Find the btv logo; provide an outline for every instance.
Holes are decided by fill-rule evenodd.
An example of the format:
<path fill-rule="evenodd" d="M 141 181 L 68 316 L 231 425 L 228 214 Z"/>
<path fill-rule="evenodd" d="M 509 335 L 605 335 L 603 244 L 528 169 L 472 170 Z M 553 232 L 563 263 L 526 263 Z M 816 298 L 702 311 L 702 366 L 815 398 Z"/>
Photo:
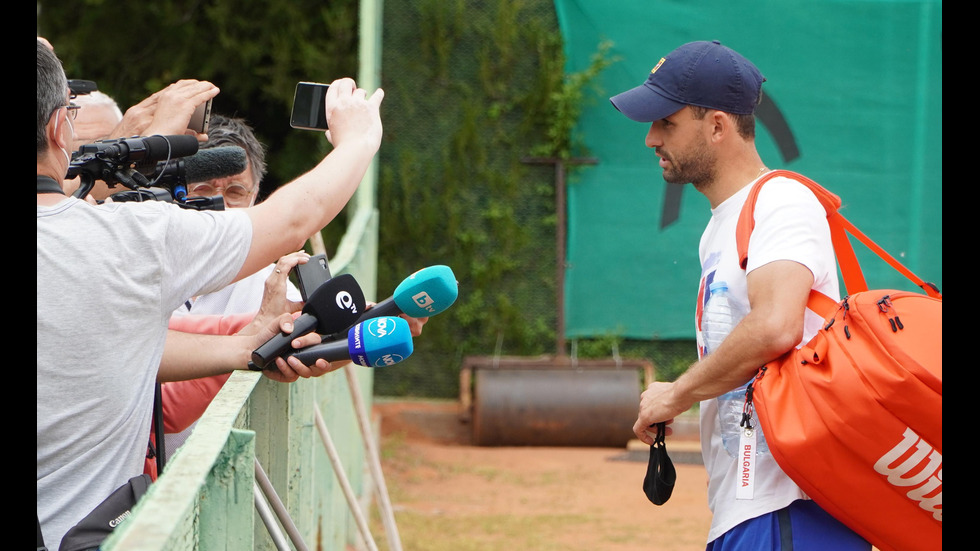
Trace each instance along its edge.
<path fill-rule="evenodd" d="M 394 328 L 393 326 L 389 327 L 389 319 L 385 317 L 372 319 L 367 328 L 368 332 L 373 336 L 378 338 L 382 338 L 388 335 Z"/>
<path fill-rule="evenodd" d="M 433 308 L 434 300 L 424 291 L 412 296 L 413 300 L 418 307 L 423 309 L 429 312 L 434 312 L 434 306 Z"/>

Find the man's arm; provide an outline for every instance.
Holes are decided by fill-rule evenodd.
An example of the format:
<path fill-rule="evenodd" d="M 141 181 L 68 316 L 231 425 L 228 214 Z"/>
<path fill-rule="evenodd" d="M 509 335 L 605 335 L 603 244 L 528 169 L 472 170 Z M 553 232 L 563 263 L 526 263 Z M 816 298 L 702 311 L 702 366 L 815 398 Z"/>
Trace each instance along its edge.
<path fill-rule="evenodd" d="M 747 275 L 747 286 L 750 310 L 715 351 L 694 364 L 674 383 L 653 383 L 642 393 L 638 418 L 634 426 L 636 437 L 650 445 L 654 441 L 646 432 L 651 424 L 671 420 L 700 401 L 716 397 L 740 386 L 752 378 L 761 366 L 795 347 L 802 339 L 806 304 L 813 281 L 813 276 L 809 269 L 794 261 L 782 260 L 769 263 L 754 270 Z"/>
<path fill-rule="evenodd" d="M 264 328 L 255 335 L 207 335 L 168 330 L 167 339 L 157 378 L 159 382 L 171 382 L 211 376 L 246 369 L 252 352 L 279 331 L 290 334 L 293 330 L 292 315 L 284 314 L 271 325 Z M 277 370 L 265 370 L 263 374 L 278 382 L 291 382 L 301 378 L 317 377 L 343 366 L 342 362 L 330 363 L 319 359 L 314 366 L 307 366 L 294 357 L 288 359 L 276 358 Z M 314 332 L 293 340 L 292 345 L 297 349 L 320 343 L 320 336 Z"/>
<path fill-rule="evenodd" d="M 331 84 L 325 99 L 330 139 L 334 148 L 315 168 L 280 189 L 263 202 L 245 210 L 252 221 L 253 233 L 248 256 L 235 280 L 248 276 L 282 255 L 301 248 L 308 237 L 323 228 L 340 212 L 357 188 L 380 145 L 382 134 L 382 127 L 379 110 L 384 94 L 379 88 L 370 98 L 350 79 L 340 79 Z"/>

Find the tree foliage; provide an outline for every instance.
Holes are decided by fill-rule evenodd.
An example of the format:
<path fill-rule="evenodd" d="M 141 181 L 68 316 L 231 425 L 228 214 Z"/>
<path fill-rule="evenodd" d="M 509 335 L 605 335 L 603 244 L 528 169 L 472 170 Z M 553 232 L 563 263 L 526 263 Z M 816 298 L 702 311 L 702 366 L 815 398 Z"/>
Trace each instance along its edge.
<path fill-rule="evenodd" d="M 214 112 L 247 118 L 257 130 L 258 137 L 269 147 L 269 172 L 266 189 L 272 189 L 310 167 L 311 161 L 329 147 L 321 134 L 290 129 L 288 122 L 295 85 L 300 81 L 329 82 L 341 76 L 355 76 L 357 65 L 357 0 L 333 0 L 329 3 L 312 0 L 234 2 L 227 0 L 193 0 L 162 2 L 110 2 L 103 0 L 46 0 L 38 3 L 38 34 L 49 39 L 64 64 L 69 77 L 96 81 L 100 89 L 116 99 L 123 110 L 177 79 L 191 78 L 211 81 L 222 90 L 214 101 Z"/>

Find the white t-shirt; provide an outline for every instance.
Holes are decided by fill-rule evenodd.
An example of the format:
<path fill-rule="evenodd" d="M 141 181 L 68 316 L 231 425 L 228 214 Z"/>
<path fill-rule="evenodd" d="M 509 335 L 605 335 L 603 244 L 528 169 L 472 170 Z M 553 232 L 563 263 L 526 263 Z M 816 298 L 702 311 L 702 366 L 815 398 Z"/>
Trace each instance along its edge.
<path fill-rule="evenodd" d="M 149 432 L 153 389 L 166 337 L 167 322 L 173 310 L 189 297 L 225 287 L 241 269 L 251 243 L 251 223 L 244 211 L 192 212 L 163 202 L 122 203 L 94 206 L 69 197 L 52 207 L 37 206 L 37 510 L 46 544 L 56 550 L 64 533 L 120 485 L 142 472 Z"/>
<path fill-rule="evenodd" d="M 225 315 L 255 313 L 260 309 L 265 289 L 265 283 L 275 268 L 275 263 L 218 291 L 190 299 L 180 306 L 173 314 L 179 316 L 190 314 L 197 315 Z M 292 283 L 286 280 L 286 299 L 297 302 L 302 300 L 300 292 Z"/>
<path fill-rule="evenodd" d="M 752 186 L 747 186 L 712 210 L 712 216 L 702 236 L 699 251 L 702 268 L 695 319 L 699 342 L 699 355 L 704 354 L 700 335 L 701 317 L 712 282 L 726 282 L 733 306 L 745 313 L 749 310 L 746 282 L 746 273 L 776 260 L 791 260 L 806 266 L 814 275 L 814 288 L 835 299 L 839 296 L 836 264 L 825 211 L 813 194 L 803 184 L 784 177 L 776 177 L 763 186 L 755 207 L 755 225 L 749 245 L 748 265 L 745 271 L 739 267 L 735 236 L 738 217 Z M 714 399 L 701 402 L 700 410 L 702 450 L 705 466 L 709 475 L 709 506 L 713 513 L 709 542 L 744 521 L 785 507 L 795 500 L 807 497 L 777 465 L 768 450 L 757 419 L 753 417 L 752 426 L 758 429 L 753 483 L 751 489 L 751 499 L 736 498 L 736 490 L 744 483 L 738 425 L 745 396 L 744 387 Z M 817 332 L 823 320 L 808 309 L 805 315 L 804 344 Z"/>

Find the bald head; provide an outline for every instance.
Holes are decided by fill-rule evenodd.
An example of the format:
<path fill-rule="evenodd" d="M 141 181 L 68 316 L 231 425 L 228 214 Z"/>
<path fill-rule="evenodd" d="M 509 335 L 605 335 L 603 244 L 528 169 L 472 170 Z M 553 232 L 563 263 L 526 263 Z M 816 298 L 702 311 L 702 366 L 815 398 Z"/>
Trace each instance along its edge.
<path fill-rule="evenodd" d="M 75 138 L 73 145 L 73 150 L 77 150 L 79 146 L 110 137 L 110 133 L 121 122 L 123 115 L 115 101 L 110 96 L 98 91 L 89 94 L 77 96 L 74 102 L 81 107 L 74 122 Z"/>

